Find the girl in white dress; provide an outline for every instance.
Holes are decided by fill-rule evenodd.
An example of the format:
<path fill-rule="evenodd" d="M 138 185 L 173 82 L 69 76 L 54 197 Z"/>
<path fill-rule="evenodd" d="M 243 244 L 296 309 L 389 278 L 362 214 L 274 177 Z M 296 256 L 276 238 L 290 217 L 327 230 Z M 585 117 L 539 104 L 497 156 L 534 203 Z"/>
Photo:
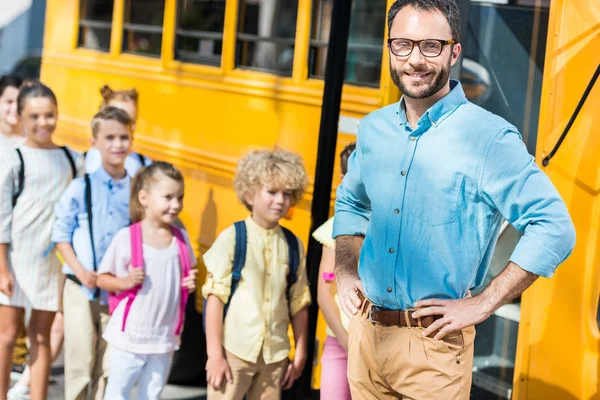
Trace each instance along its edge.
<path fill-rule="evenodd" d="M 51 90 L 40 82 L 21 88 L 17 100 L 17 109 L 26 137 L 25 143 L 16 147 L 22 158 L 22 162 L 17 151 L 9 151 L 0 158 L 0 322 L 0 400 L 5 400 L 10 380 L 11 357 L 18 328 L 23 321 L 25 308 L 32 308 L 28 331 L 30 344 L 31 400 L 42 400 L 46 398 L 51 359 L 50 342 L 50 331 L 55 314 L 59 306 L 59 287 L 60 263 L 54 251 L 47 252 L 51 244 L 51 233 L 54 220 L 54 207 L 63 191 L 78 171 L 83 171 L 83 158 L 66 148 L 60 148 L 51 139 L 56 127 L 58 113 L 56 97 Z"/>

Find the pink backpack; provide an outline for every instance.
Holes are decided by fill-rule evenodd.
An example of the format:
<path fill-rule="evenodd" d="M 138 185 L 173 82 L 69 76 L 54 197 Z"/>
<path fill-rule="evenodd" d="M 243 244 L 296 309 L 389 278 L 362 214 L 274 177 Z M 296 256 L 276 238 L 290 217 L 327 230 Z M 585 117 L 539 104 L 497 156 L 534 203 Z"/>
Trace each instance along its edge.
<path fill-rule="evenodd" d="M 143 246 L 141 225 L 140 222 L 130 225 L 131 249 L 131 264 L 133 268 L 144 268 L 143 251 Z M 125 330 L 126 323 L 131 306 L 141 286 L 117 293 L 109 293 L 109 314 L 112 314 L 122 300 L 127 299 L 122 324 L 122 331 Z M 172 232 L 176 240 L 178 245 L 181 273 L 181 277 L 187 277 L 191 268 L 190 258 L 186 241 L 181 230 L 171 225 Z M 188 295 L 187 289 L 181 287 L 181 299 L 179 313 L 179 321 L 175 333 L 179 335 L 183 326 L 184 316 Z"/>

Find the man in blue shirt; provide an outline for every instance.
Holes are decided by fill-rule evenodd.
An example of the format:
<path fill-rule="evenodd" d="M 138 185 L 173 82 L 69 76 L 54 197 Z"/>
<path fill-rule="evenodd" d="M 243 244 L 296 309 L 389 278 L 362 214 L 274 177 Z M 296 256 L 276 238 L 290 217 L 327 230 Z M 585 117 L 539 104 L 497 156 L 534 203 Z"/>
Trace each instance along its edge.
<path fill-rule="evenodd" d="M 356 149 L 349 161 L 349 169 L 337 193 L 334 233 L 336 240 L 336 277 L 341 307 L 352 318 L 349 329 L 349 378 L 353 399 L 469 399 L 473 353 L 474 325 L 486 319 L 499 307 L 517 296 L 540 276 L 550 277 L 571 252 L 575 241 L 574 227 L 564 203 L 550 181 L 529 155 L 517 129 L 505 120 L 478 107 L 468 101 L 459 82 L 449 79 L 450 69 L 456 62 L 461 51 L 459 40 L 460 16 L 454 0 L 397 0 L 388 13 L 390 67 L 392 78 L 403 94 L 401 101 L 371 113 L 361 121 Z M 503 219 L 524 233 L 507 266 L 480 295 L 470 297 L 469 290 L 483 283 Z"/>
<path fill-rule="evenodd" d="M 91 386 L 91 399 L 102 400 L 107 381 L 108 368 L 105 355 L 107 344 L 101 337 L 108 321 L 108 294 L 96 287 L 96 271 L 114 235 L 121 229 L 129 225 L 129 201 L 131 180 L 125 169 L 125 160 L 131 149 L 132 121 L 125 111 L 111 106 L 101 109 L 92 120 L 93 144 L 101 153 L 102 165 L 92 174 L 73 180 L 65 191 L 56 207 L 56 220 L 53 231 L 52 239 L 65 261 L 63 271 L 67 277 L 64 290 L 65 356 L 65 400 L 78 400 L 88 398 L 88 387 Z"/>

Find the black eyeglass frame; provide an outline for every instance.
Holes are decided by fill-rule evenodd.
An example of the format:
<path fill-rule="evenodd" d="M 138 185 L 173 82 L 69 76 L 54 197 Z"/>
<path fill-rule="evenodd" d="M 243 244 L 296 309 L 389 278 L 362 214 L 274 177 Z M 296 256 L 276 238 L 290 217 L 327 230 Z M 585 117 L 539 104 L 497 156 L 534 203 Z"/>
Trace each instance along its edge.
<path fill-rule="evenodd" d="M 452 45 L 458 42 L 452 39 L 449 40 L 433 39 L 413 40 L 406 38 L 388 38 L 387 41 L 388 47 L 390 51 L 394 56 L 399 57 L 409 57 L 414 50 L 416 44 L 419 49 L 420 53 L 425 57 L 430 58 L 434 58 L 439 56 L 443 52 L 444 46 L 448 45 Z M 411 42 L 412 46 L 410 52 L 405 55 L 399 55 L 393 52 L 391 44 L 396 40 L 405 40 Z M 436 56 L 430 55 L 425 55 L 422 50 L 420 46 L 421 42 L 425 41 L 435 41 L 441 44 L 440 52 Z"/>

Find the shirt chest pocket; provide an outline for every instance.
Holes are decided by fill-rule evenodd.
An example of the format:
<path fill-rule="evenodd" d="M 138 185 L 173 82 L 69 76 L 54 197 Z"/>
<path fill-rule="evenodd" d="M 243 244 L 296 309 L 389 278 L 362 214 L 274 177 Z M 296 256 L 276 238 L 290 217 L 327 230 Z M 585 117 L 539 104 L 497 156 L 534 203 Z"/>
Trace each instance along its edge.
<path fill-rule="evenodd" d="M 447 180 L 441 176 L 435 180 L 435 184 L 425 185 L 421 185 L 416 191 L 416 195 L 413 202 L 411 215 L 415 215 L 420 220 L 432 226 L 438 226 L 452 223 L 456 221 L 459 198 L 464 181 L 463 175 L 455 175 Z"/>

